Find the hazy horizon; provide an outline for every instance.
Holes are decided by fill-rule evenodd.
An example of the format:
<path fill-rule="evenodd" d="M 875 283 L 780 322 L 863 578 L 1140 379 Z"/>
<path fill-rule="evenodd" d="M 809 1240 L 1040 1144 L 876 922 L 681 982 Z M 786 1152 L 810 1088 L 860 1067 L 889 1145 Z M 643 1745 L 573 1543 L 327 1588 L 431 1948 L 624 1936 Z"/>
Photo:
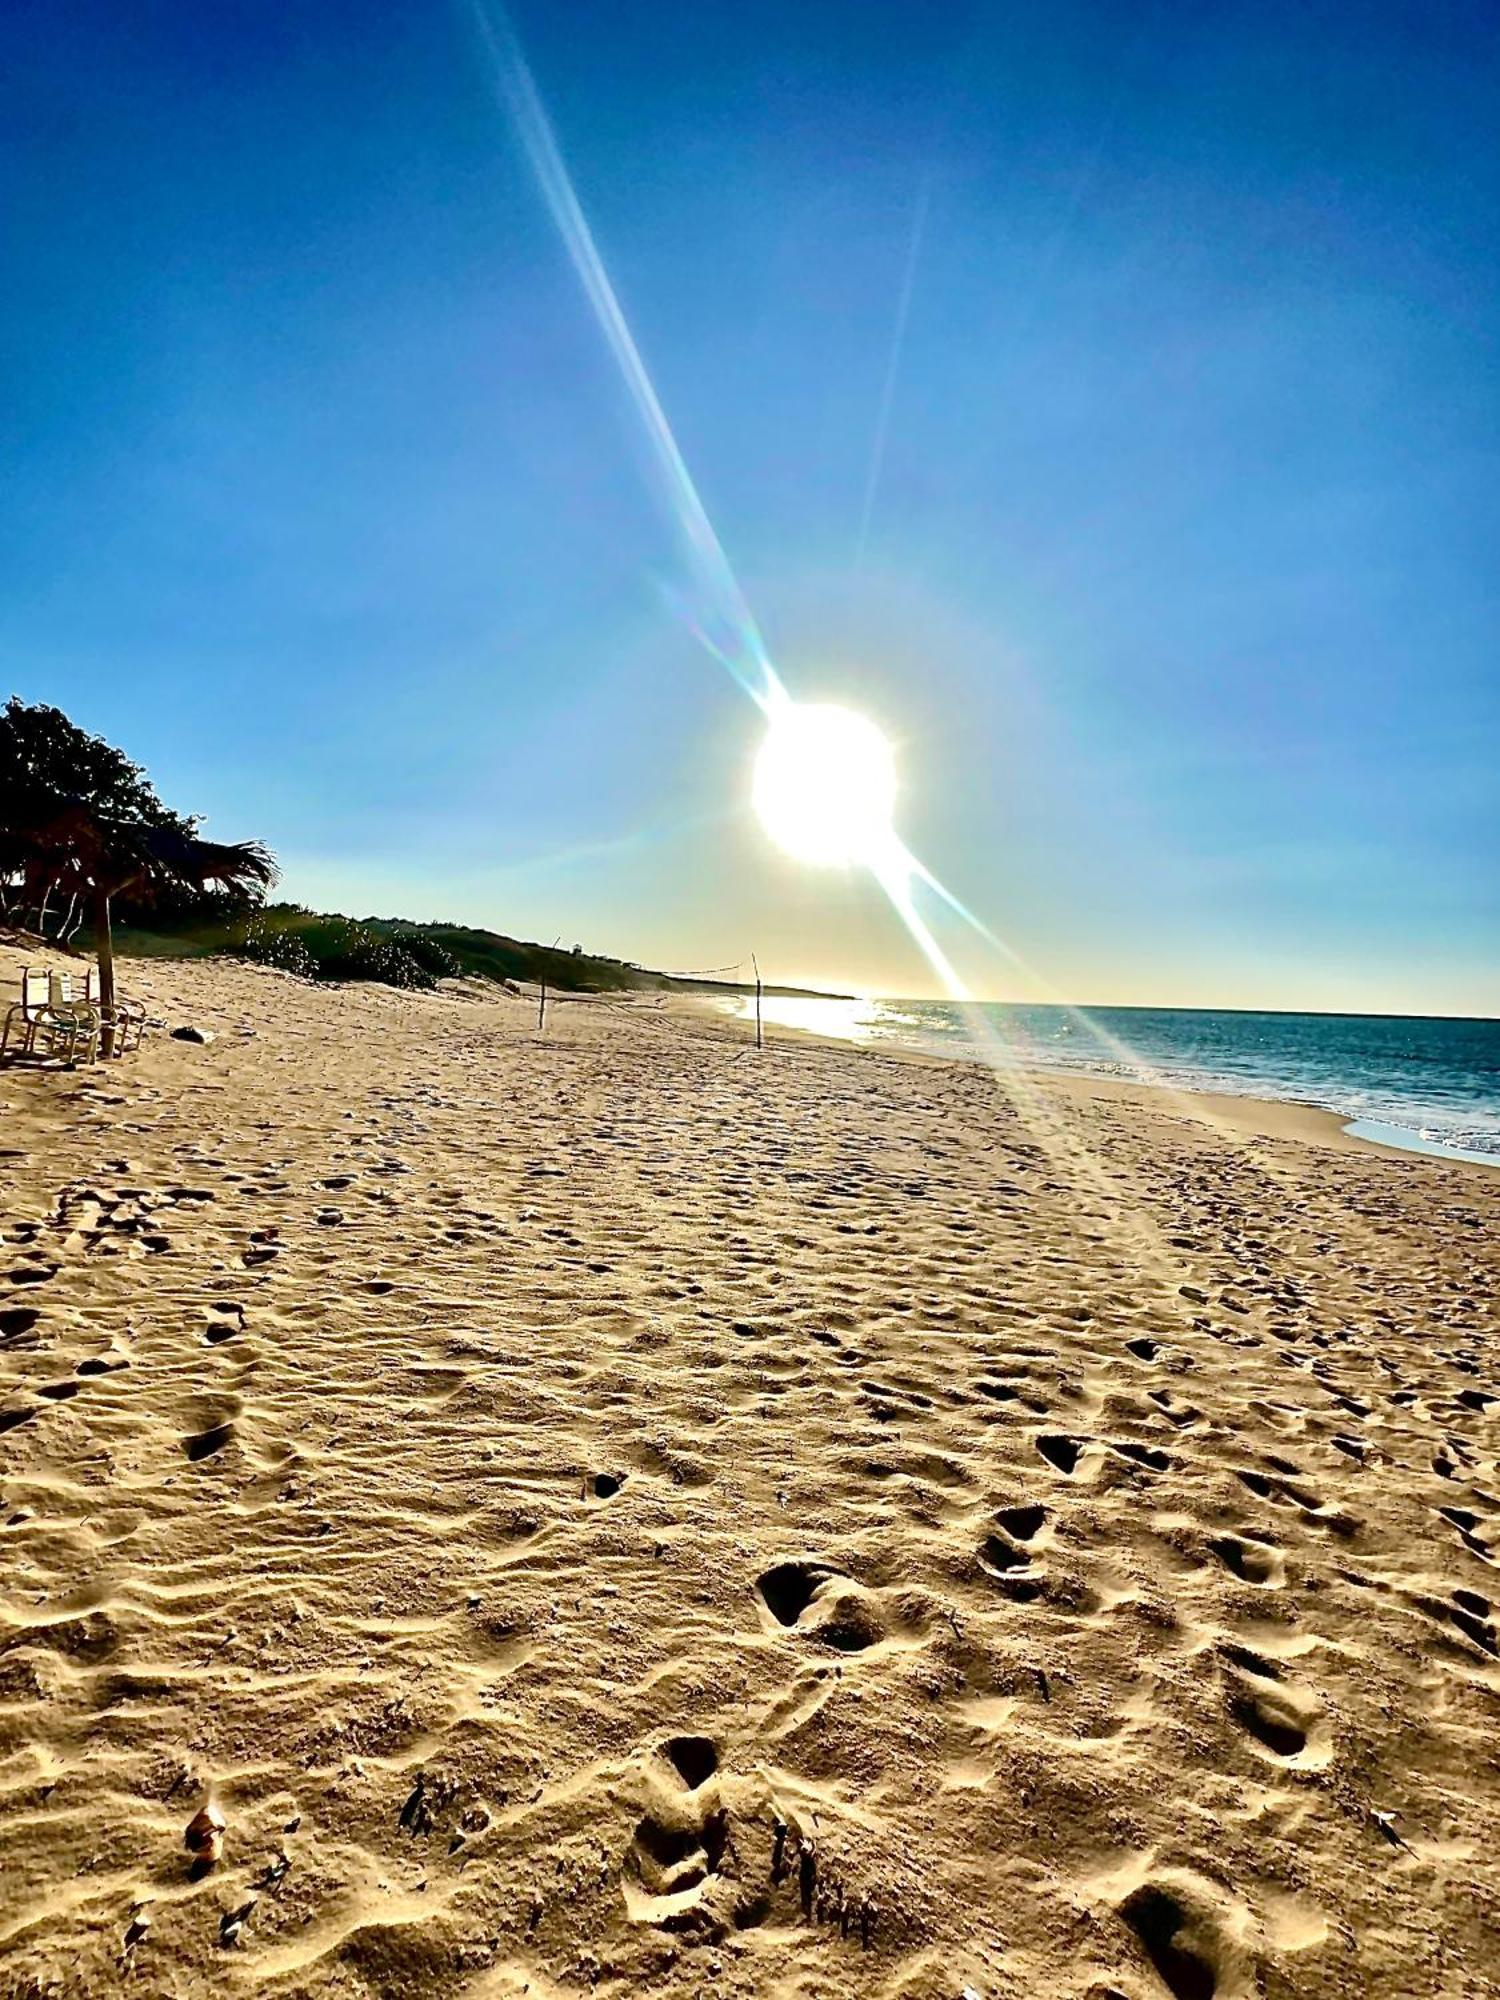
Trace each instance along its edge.
<path fill-rule="evenodd" d="M 594 233 L 687 460 L 788 688 L 869 713 L 897 745 L 900 834 L 1038 974 L 1029 982 L 977 941 L 947 940 L 964 978 L 997 999 L 1491 1018 L 1500 1012 L 1494 569 L 1500 163 L 1488 136 L 1498 37 L 1488 11 L 1227 6 L 1181 20 L 1096 4 L 939 12 L 772 4 L 729 18 L 671 1 L 648 10 L 512 10 Z M 619 384 L 460 9 L 336 4 L 277 20 L 167 5 L 144 19 L 23 0 L 11 28 L 8 379 L 18 423 L 6 464 L 5 679 L 118 743 L 217 837 L 263 836 L 280 854 L 287 898 L 351 912 L 421 912 L 681 970 L 758 957 L 767 980 L 921 999 L 942 990 L 870 878 L 803 867 L 773 849 L 748 804 L 760 718 L 673 610 L 682 569 Z"/>

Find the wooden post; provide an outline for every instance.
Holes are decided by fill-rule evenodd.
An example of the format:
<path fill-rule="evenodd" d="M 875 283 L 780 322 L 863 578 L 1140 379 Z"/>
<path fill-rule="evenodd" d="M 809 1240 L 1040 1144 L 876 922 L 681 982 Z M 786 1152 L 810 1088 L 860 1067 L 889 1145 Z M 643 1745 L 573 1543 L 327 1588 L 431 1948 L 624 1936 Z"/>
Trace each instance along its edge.
<path fill-rule="evenodd" d="M 762 999 L 762 983 L 755 954 L 752 952 L 752 964 L 755 975 L 756 997 L 756 1050 L 763 1050 Z"/>
<path fill-rule="evenodd" d="M 100 1046 L 101 1053 L 105 1058 L 113 1055 L 115 1031 L 113 1021 L 115 1002 L 114 966 L 109 894 L 96 888 L 93 899 L 95 936 L 99 975 L 99 1002 L 103 1024 Z"/>
<path fill-rule="evenodd" d="M 544 956 L 542 960 L 540 1005 L 539 1005 L 538 1032 L 544 1031 L 547 990 L 547 980 L 546 973 L 549 960 Z M 550 950 L 555 951 L 560 940 L 560 933 Z"/>

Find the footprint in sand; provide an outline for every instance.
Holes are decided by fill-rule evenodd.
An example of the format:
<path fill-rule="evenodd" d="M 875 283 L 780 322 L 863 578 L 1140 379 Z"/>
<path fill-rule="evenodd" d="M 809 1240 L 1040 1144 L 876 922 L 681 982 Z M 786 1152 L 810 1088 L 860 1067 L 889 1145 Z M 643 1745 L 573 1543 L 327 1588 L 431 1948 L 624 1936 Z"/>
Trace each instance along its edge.
<path fill-rule="evenodd" d="M 41 1316 L 37 1308 L 22 1307 L 0 1310 L 0 1350 L 15 1351 L 25 1348 L 36 1348 L 39 1344 L 39 1338 L 34 1331 Z"/>
<path fill-rule="evenodd" d="M 226 1402 L 209 1406 L 205 1413 L 207 1420 L 199 1430 L 181 1437 L 181 1447 L 190 1462 L 196 1463 L 216 1455 L 236 1436 L 236 1423 L 243 1410 L 238 1398 L 233 1398 Z"/>
<path fill-rule="evenodd" d="M 86 1358 L 78 1364 L 75 1373 L 81 1377 L 91 1378 L 108 1375 L 130 1369 L 131 1359 L 112 1346 L 99 1354 Z"/>
<path fill-rule="evenodd" d="M 1086 1441 L 1062 1434 L 1044 1434 L 1035 1439 L 1036 1448 L 1042 1457 L 1057 1471 L 1067 1477 L 1073 1477 L 1086 1452 Z"/>
<path fill-rule="evenodd" d="M 1046 1508 L 1038 1502 L 1013 1506 L 999 1510 L 994 1517 L 996 1524 L 1017 1541 L 1028 1543 L 1035 1541 L 1046 1521 Z"/>
<path fill-rule="evenodd" d="M 1312 1741 L 1322 1712 L 1313 1698 L 1285 1686 L 1263 1684 L 1257 1681 L 1244 1680 L 1231 1691 L 1228 1706 L 1231 1717 L 1266 1751 L 1279 1762 L 1304 1764 L 1327 1762 L 1326 1747 Z"/>
<path fill-rule="evenodd" d="M 218 1346 L 245 1332 L 245 1309 L 241 1303 L 232 1298 L 214 1298 L 202 1308 L 209 1321 L 204 1334 L 205 1345 Z"/>
<path fill-rule="evenodd" d="M 978 1555 L 981 1567 L 999 1580 L 1007 1582 L 1016 1575 L 1029 1571 L 1032 1565 L 1032 1558 L 1029 1551 L 1019 1548 L 1006 1537 L 998 1533 L 990 1533 L 979 1547 Z"/>
<path fill-rule="evenodd" d="M 669 1739 L 658 1747 L 658 1755 L 667 1764 L 686 1790 L 692 1792 L 700 1790 L 717 1771 L 719 1766 L 719 1752 L 711 1738 L 698 1735 L 681 1735 Z"/>
<path fill-rule="evenodd" d="M 1173 2000 L 1213 2000 L 1220 1994 L 1226 1942 L 1217 1915 L 1207 1897 L 1197 1898 L 1173 1884 L 1147 1882 L 1138 1888 L 1122 1902 L 1118 1911 Z"/>
<path fill-rule="evenodd" d="M 228 1421 L 209 1427 L 198 1433 L 185 1436 L 181 1442 L 187 1458 L 195 1463 L 218 1453 L 235 1435 L 234 1423 Z"/>
<path fill-rule="evenodd" d="M 776 1634 L 793 1633 L 847 1654 L 859 1653 L 884 1642 L 905 1638 L 909 1643 L 919 1636 L 924 1622 L 919 1610 L 909 1605 L 897 1611 L 891 1607 L 888 1593 L 868 1589 L 835 1570 L 815 1562 L 788 1561 L 762 1573 L 755 1587 L 766 1629 Z"/>
<path fill-rule="evenodd" d="M 1279 1683 L 1284 1677 L 1280 1666 L 1249 1648 L 1233 1643 L 1226 1643 L 1221 1647 L 1222 1657 L 1226 1663 L 1242 1672 L 1265 1680 Z"/>
<path fill-rule="evenodd" d="M 1241 1536 L 1225 1535 L 1209 1541 L 1209 1549 L 1239 1581 L 1263 1588 L 1281 1588 L 1285 1581 L 1284 1558 L 1280 1550 L 1267 1539 L 1247 1532 Z"/>
<path fill-rule="evenodd" d="M 716 1782 L 720 1761 L 718 1747 L 709 1737 L 684 1733 L 658 1744 L 645 1758 L 646 1810 L 637 1824 L 623 1864 L 622 1885 L 628 1915 L 633 1921 L 675 1928 L 711 1919 L 713 1912 L 704 1905 L 715 1900 L 724 1869 L 733 1874 L 734 1847 L 729 1838 L 729 1818 Z M 730 1895 L 738 1895 L 733 1882 L 723 1885 Z"/>
<path fill-rule="evenodd" d="M 1035 1564 L 1036 1544 L 1045 1524 L 1047 1510 L 1038 1503 L 1001 1508 L 992 1516 L 993 1528 L 977 1550 L 979 1567 L 1010 1596 L 1020 1602 L 1029 1602 L 1039 1595 L 1043 1586 Z"/>
<path fill-rule="evenodd" d="M 975 1389 L 981 1395 L 995 1402 L 1008 1403 L 1017 1400 L 1020 1394 L 1020 1387 L 1012 1382 L 981 1379 L 975 1382 Z"/>
<path fill-rule="evenodd" d="M 699 1902 L 710 1879 L 718 1873 L 727 1846 L 728 1816 L 722 1809 L 705 1817 L 699 1824 L 679 1828 L 650 1813 L 639 1821 L 626 1860 L 624 1884 L 628 1912 L 634 1921 L 668 1924 L 681 1918 Z"/>
<path fill-rule="evenodd" d="M 1166 1472 L 1171 1470 L 1173 1462 L 1169 1455 L 1158 1448 L 1127 1441 L 1112 1444 L 1109 1448 L 1117 1455 L 1132 1463 L 1157 1472 Z"/>
<path fill-rule="evenodd" d="M 1449 1600 L 1426 1596 L 1417 1596 L 1412 1600 L 1416 1607 L 1436 1622 L 1450 1624 L 1490 1657 L 1500 1657 L 1500 1641 L 1491 1615 L 1493 1606 L 1486 1596 L 1467 1588 L 1455 1588 Z"/>
<path fill-rule="evenodd" d="M 1482 1517 L 1470 1510 L 1454 1506 L 1440 1506 L 1433 1511 L 1456 1530 L 1464 1547 L 1484 1561 L 1493 1561 L 1490 1546 L 1480 1537 L 1479 1530 L 1486 1525 Z"/>
<path fill-rule="evenodd" d="M 1193 1406 L 1179 1402 L 1168 1390 L 1155 1390 L 1148 1392 L 1150 1399 L 1174 1425 L 1180 1428 L 1187 1428 L 1202 1420 L 1202 1412 Z"/>

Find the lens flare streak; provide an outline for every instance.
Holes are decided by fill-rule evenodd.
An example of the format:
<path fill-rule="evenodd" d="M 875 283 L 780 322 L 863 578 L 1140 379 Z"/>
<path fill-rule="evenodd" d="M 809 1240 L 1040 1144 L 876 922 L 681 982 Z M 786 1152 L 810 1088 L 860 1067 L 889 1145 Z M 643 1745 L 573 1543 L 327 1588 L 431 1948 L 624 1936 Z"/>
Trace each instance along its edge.
<path fill-rule="evenodd" d="M 473 14 L 502 103 L 636 411 L 669 512 L 681 535 L 700 601 L 696 621 L 709 648 L 764 710 L 786 694 L 768 657 L 761 635 L 687 466 L 605 268 L 513 26 L 502 8 L 474 0 Z"/>

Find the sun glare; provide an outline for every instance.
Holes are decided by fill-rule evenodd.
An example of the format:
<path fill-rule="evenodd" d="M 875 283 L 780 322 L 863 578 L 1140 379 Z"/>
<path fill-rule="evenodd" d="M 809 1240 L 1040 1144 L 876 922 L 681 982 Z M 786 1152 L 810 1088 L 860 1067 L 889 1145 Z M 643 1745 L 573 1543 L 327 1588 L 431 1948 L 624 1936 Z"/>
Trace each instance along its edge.
<path fill-rule="evenodd" d="M 874 724 L 858 714 L 834 705 L 784 702 L 774 711 L 755 765 L 752 797 L 760 819 L 769 836 L 793 858 L 816 866 L 872 865 L 889 851 L 894 839 L 892 819 L 897 787 L 894 757 L 888 741 Z"/>

